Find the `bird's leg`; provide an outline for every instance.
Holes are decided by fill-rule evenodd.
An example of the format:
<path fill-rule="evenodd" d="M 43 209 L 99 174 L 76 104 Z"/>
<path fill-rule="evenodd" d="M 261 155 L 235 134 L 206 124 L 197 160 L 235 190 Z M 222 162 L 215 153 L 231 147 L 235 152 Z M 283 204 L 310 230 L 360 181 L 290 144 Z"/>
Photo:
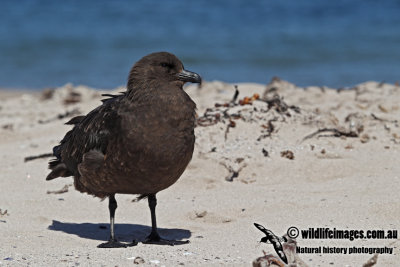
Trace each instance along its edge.
<path fill-rule="evenodd" d="M 117 202 L 114 194 L 113 194 L 109 196 L 109 202 L 110 222 L 110 238 L 108 242 L 98 245 L 99 248 L 125 248 L 128 246 L 133 246 L 137 244 L 137 243 L 138 242 L 134 241 L 130 244 L 125 244 L 117 241 L 115 237 L 114 227 L 114 223 L 115 213 L 117 206 Z"/>
<path fill-rule="evenodd" d="M 187 240 L 186 241 L 170 240 L 164 239 L 159 236 L 157 229 L 156 217 L 155 210 L 157 204 L 157 200 L 155 194 L 152 194 L 148 196 L 148 201 L 151 213 L 152 229 L 152 230 L 149 236 L 143 242 L 144 244 L 148 244 L 169 245 L 175 245 L 186 244 L 190 242 Z"/>

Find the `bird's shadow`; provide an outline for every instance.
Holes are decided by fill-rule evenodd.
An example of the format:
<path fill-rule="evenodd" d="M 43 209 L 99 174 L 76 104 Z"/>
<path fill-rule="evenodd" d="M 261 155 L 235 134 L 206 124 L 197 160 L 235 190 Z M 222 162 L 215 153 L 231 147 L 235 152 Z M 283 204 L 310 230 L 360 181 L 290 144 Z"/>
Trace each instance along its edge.
<path fill-rule="evenodd" d="M 72 234 L 84 238 L 102 241 L 108 240 L 110 234 L 109 229 L 109 224 L 95 223 L 74 223 L 62 222 L 55 220 L 53 220 L 52 224 L 48 226 L 48 230 L 59 231 L 69 234 Z M 115 224 L 115 233 L 118 240 L 125 242 L 131 242 L 133 239 L 140 242 L 144 241 L 151 231 L 151 227 L 137 224 Z M 164 238 L 172 240 L 179 240 L 191 238 L 191 232 L 185 229 L 169 228 L 158 228 L 159 234 Z"/>

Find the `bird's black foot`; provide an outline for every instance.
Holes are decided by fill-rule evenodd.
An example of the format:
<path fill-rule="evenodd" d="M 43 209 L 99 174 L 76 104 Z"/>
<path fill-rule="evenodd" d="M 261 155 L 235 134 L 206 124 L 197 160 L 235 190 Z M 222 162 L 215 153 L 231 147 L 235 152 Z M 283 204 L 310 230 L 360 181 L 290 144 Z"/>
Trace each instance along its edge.
<path fill-rule="evenodd" d="M 154 232 L 153 232 L 141 243 L 145 244 L 149 244 L 164 245 L 168 245 L 172 246 L 177 245 L 188 244 L 189 242 L 189 240 L 182 241 L 174 240 L 168 240 L 160 237 L 158 233 Z"/>
<path fill-rule="evenodd" d="M 116 240 L 114 239 L 112 239 L 105 243 L 103 243 L 97 246 L 99 248 L 124 248 L 134 246 L 135 246 L 139 243 L 135 240 L 133 240 L 132 243 L 122 243 Z"/>

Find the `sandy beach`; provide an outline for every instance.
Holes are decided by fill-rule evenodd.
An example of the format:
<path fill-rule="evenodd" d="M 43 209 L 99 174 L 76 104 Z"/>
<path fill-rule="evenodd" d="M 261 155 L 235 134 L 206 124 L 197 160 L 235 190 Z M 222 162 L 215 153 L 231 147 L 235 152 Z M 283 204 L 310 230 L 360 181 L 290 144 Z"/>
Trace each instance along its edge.
<path fill-rule="evenodd" d="M 321 228 L 348 230 L 398 230 L 400 219 L 399 191 L 400 187 L 400 127 L 400 86 L 370 81 L 345 89 L 318 87 L 300 88 L 289 82 L 274 78 L 269 84 L 237 83 L 238 95 L 234 100 L 235 85 L 216 81 L 186 87 L 186 91 L 197 104 L 198 124 L 195 131 L 196 143 L 192 161 L 178 182 L 158 195 L 157 217 L 160 233 L 167 238 L 190 240 L 189 244 L 177 246 L 158 246 L 141 244 L 123 249 L 98 249 L 97 245 L 108 239 L 109 229 L 108 202 L 74 191 L 72 177 L 46 182 L 48 156 L 24 162 L 26 157 L 49 153 L 71 127 L 63 124 L 74 116 L 85 114 L 101 103 L 102 93 L 114 93 L 125 91 L 123 87 L 110 90 L 97 90 L 83 86 L 67 85 L 39 93 L 1 91 L 0 116 L 0 210 L 0 266 L 131 266 L 137 264 L 148 266 L 191 266 L 206 265 L 251 266 L 254 260 L 270 253 L 277 267 L 281 262 L 272 245 L 258 242 L 265 235 L 252 224 L 259 223 L 281 238 L 292 225 L 301 230 Z M 135 195 L 117 195 L 116 234 L 120 241 L 143 240 L 151 230 L 150 213 L 146 201 L 133 202 Z M 378 254 L 376 266 L 398 266 L 400 261 L 399 239 L 305 239 L 300 235 L 296 240 L 298 247 L 319 248 L 392 248 L 392 253 Z M 375 253 L 345 253 L 302 253 L 289 255 L 288 260 L 296 266 L 364 266 Z"/>

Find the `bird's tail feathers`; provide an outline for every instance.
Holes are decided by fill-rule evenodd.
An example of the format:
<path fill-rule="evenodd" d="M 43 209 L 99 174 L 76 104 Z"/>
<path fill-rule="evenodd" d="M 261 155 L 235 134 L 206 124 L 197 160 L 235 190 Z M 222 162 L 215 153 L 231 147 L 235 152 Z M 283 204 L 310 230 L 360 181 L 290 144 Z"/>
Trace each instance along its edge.
<path fill-rule="evenodd" d="M 72 175 L 72 173 L 68 170 L 67 166 L 58 159 L 56 159 L 49 162 L 49 169 L 51 169 L 52 170 L 48 176 L 47 175 L 46 180 L 51 180 L 60 177 L 67 177 Z"/>

